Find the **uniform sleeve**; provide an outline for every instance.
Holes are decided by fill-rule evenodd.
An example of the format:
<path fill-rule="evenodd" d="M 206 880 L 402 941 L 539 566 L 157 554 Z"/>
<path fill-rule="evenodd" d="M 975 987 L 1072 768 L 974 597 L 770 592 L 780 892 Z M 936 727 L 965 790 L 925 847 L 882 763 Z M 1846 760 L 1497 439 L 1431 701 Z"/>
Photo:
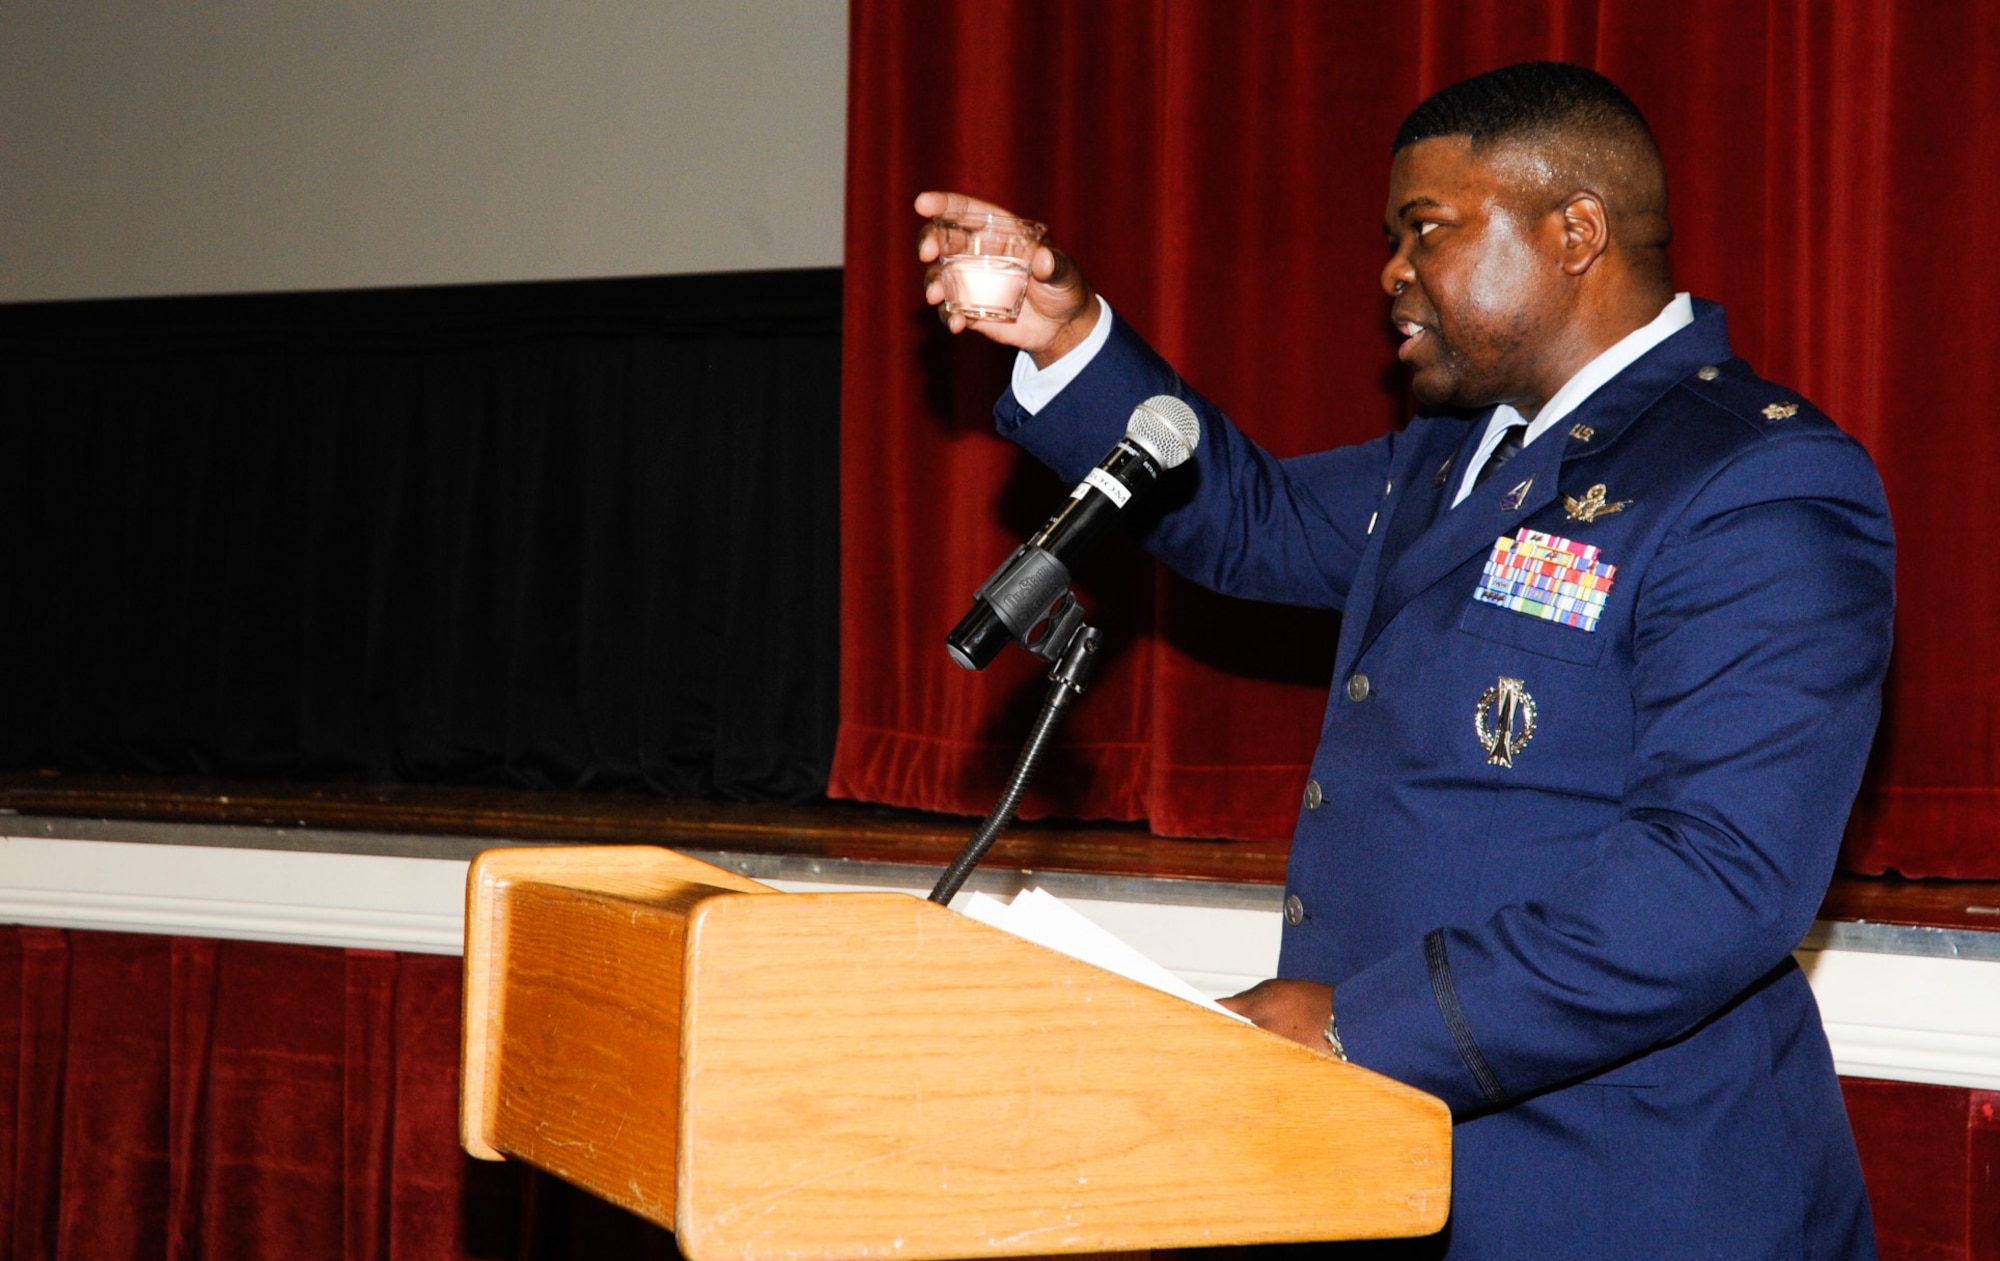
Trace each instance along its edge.
<path fill-rule="evenodd" d="M 1025 411 L 1009 391 L 995 408 L 999 430 L 1069 481 L 1078 481 L 1117 443 L 1135 406 L 1151 396 L 1168 393 L 1189 402 L 1201 422 L 1201 438 L 1190 464 L 1170 473 L 1150 498 L 1143 541 L 1150 551 L 1186 577 L 1225 594 L 1281 603 L 1338 609 L 1343 606 L 1367 539 L 1370 511 L 1379 500 L 1398 436 L 1292 459 L 1279 460 L 1246 437 L 1219 409 L 1185 384 L 1174 370 L 1121 321 L 1089 366 L 1035 414 Z"/>
<path fill-rule="evenodd" d="M 1753 445 L 1716 472 L 1696 494 L 1639 579 L 1632 693 L 1637 735 L 1619 821 L 1598 836 L 1592 860 L 1538 898 L 1505 907 L 1482 923 L 1444 925 L 1337 986 L 1336 1006 L 1346 1047 L 1355 1061 L 1442 1097 L 1458 1112 L 1475 1111 L 1601 1071 L 1689 1030 L 1783 962 L 1804 936 L 1824 893 L 1877 723 L 1891 636 L 1893 547 L 1882 489 L 1865 452 L 1837 432 L 1821 431 Z"/>

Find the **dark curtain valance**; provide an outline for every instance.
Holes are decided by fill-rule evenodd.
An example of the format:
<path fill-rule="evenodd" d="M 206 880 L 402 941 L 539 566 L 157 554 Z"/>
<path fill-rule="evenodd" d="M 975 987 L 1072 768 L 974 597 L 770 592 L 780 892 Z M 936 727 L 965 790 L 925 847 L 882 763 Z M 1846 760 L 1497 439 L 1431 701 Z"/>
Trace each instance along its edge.
<path fill-rule="evenodd" d="M 821 792 L 830 755 L 836 678 L 839 271 L 831 270 L 386 291 L 0 306 L 0 465 L 9 472 L 0 536 L 9 608 L 0 628 L 8 701 L 0 710 L 0 765 L 74 770 L 474 783 L 792 800 Z"/>

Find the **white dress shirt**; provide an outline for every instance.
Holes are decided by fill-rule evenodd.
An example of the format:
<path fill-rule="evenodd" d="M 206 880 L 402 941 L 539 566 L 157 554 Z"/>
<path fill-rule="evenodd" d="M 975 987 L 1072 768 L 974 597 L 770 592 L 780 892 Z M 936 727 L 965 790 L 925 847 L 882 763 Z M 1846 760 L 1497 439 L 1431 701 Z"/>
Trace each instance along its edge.
<path fill-rule="evenodd" d="M 1017 402 L 1030 416 L 1039 412 L 1090 363 L 1108 340 L 1112 327 L 1112 310 L 1107 300 L 1098 294 L 1100 314 L 1095 326 L 1082 342 L 1046 369 L 1037 369 L 1031 356 L 1025 352 L 1018 353 L 1014 366 L 1011 385 Z"/>

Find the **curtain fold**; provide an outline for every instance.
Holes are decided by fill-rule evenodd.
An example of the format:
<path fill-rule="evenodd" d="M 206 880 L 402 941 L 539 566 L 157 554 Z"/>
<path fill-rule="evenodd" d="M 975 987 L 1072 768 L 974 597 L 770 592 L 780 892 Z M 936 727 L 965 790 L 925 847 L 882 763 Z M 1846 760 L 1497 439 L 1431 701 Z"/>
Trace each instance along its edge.
<path fill-rule="evenodd" d="M 0 946 L 0 1248 L 19 1261 L 66 1258 L 261 1261 L 547 1261 L 608 1255 L 678 1257 L 667 1232 L 518 1164 L 475 1162 L 458 1148 L 460 962 L 457 958 L 247 942 L 3 926 Z"/>
<path fill-rule="evenodd" d="M 990 403 L 1006 385 L 1007 355 L 940 331 L 921 302 L 911 198 L 923 188 L 962 188 L 1048 222 L 1118 311 L 1264 444 L 1284 454 L 1375 437 L 1408 413 L 1377 281 L 1389 141 L 1403 114 L 1429 91 L 1501 63 L 1553 57 L 1596 65 L 1628 89 L 1654 123 L 1670 169 L 1678 286 L 1727 303 L 1738 354 L 1809 395 L 1871 449 L 1886 480 L 1900 540 L 1898 647 L 1874 763 L 1843 857 L 1853 871 L 2000 878 L 2000 670 L 1968 648 L 2000 634 L 2000 587 L 1990 557 L 2000 539 L 2000 437 L 1984 417 L 2000 371 L 2000 246 L 1975 217 L 2000 189 L 2000 132 L 1975 125 L 2000 99 L 2000 13 L 1976 0 L 1647 4 L 1640 0 L 1423 0 L 1413 8 L 1191 0 L 1080 5 L 1014 0 L 943 11 L 908 0 L 853 0 L 843 389 L 842 713 L 829 790 L 832 795 L 969 814 L 988 809 L 1043 687 L 1028 658 L 1012 651 L 978 677 L 951 666 L 940 642 L 989 571 L 1054 508 L 1066 489 L 990 433 Z M 1022 813 L 1146 821 L 1161 834 L 1269 839 L 1289 835 L 1326 692 L 1336 625 L 1329 616 L 1245 606 L 1201 592 L 1113 543 L 1079 567 L 1078 589 L 1111 652 Z"/>

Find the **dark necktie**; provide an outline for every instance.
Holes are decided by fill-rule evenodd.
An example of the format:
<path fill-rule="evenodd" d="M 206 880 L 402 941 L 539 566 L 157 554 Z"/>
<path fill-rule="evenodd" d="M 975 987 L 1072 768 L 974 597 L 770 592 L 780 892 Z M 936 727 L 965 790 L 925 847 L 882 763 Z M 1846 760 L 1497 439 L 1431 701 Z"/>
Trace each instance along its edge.
<path fill-rule="evenodd" d="M 1474 481 L 1475 489 L 1483 484 L 1504 464 L 1510 460 L 1524 448 L 1521 439 L 1527 426 L 1527 421 L 1516 421 L 1507 428 L 1499 443 L 1489 455 Z"/>

